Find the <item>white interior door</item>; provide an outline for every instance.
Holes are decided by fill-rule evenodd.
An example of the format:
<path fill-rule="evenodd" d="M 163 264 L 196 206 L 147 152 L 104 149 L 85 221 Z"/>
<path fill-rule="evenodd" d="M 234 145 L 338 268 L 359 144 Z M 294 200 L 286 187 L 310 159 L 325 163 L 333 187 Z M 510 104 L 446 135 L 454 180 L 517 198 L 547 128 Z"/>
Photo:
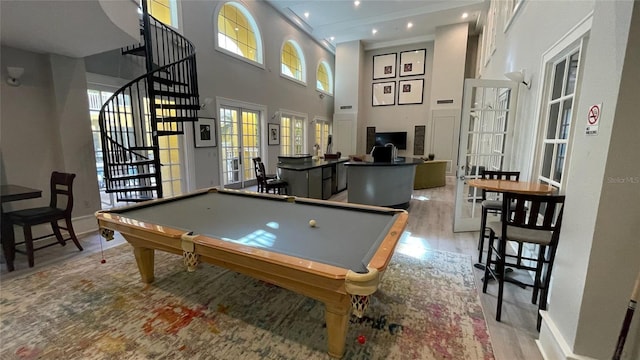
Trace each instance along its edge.
<path fill-rule="evenodd" d="M 505 150 L 513 148 L 510 145 L 512 123 L 515 119 L 518 89 L 518 83 L 510 81 L 467 79 L 464 88 L 459 150 L 456 177 L 456 188 L 454 226 L 454 231 L 478 231 L 480 226 L 481 208 L 481 190 L 468 186 L 467 179 L 476 179 L 483 170 L 510 170 L 503 169 L 503 165 L 508 163 L 509 153 Z"/>

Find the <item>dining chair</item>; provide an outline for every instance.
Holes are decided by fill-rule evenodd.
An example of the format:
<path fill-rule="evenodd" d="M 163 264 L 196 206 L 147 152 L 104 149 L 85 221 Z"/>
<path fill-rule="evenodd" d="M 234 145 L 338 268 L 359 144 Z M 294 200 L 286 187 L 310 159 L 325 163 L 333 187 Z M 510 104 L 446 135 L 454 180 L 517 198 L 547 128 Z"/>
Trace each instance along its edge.
<path fill-rule="evenodd" d="M 264 163 L 260 162 L 257 162 L 256 173 L 256 177 L 258 182 L 258 186 L 259 192 L 264 192 L 269 193 L 272 189 L 274 194 L 287 194 L 287 188 L 288 184 L 286 181 L 276 178 L 269 178 L 266 174 Z"/>
<path fill-rule="evenodd" d="M 488 214 L 499 215 L 502 209 L 502 203 L 501 194 L 497 192 L 493 192 L 482 189 L 481 216 L 481 222 L 478 246 L 478 263 L 482 263 L 484 248 L 484 242 L 488 237 L 486 225 Z M 484 170 L 479 173 L 481 179 L 495 179 L 515 181 L 519 181 L 520 171 L 486 171 Z"/>
<path fill-rule="evenodd" d="M 15 225 L 23 227 L 24 241 L 14 244 L 16 245 L 25 244 L 29 267 L 34 267 L 34 252 L 38 250 L 58 244 L 65 246 L 68 240 L 72 240 L 78 249 L 82 251 L 83 249 L 78 240 L 72 225 L 73 193 L 73 181 L 77 175 L 70 173 L 63 173 L 54 171 L 51 175 L 50 182 L 51 197 L 49 206 L 25 209 L 7 213 L 7 218 L 12 226 Z M 33 238 L 32 233 L 32 227 L 36 225 L 44 224 L 49 222 L 53 232 L 39 237 Z M 57 242 L 50 243 L 38 247 L 34 247 L 34 242 L 49 238 L 54 234 Z M 69 236 L 68 238 L 63 237 L 61 230 L 66 230 Z M 60 220 L 65 220 L 65 227 L 59 224 Z M 24 252 L 19 250 L 16 247 L 16 252 Z"/>
<path fill-rule="evenodd" d="M 538 310 L 546 310 L 550 278 L 559 240 L 565 199 L 565 195 L 542 195 L 507 193 L 503 193 L 503 201 L 500 221 L 492 221 L 488 223 L 489 235 L 488 252 L 485 267 L 485 275 L 483 281 L 483 293 L 486 293 L 490 276 L 498 281 L 496 320 L 500 322 L 502 309 L 504 282 L 511 282 L 506 275 L 507 267 L 526 270 L 533 273 L 532 282 L 524 283 L 520 281 L 515 282 L 532 288 L 532 304 L 538 304 Z M 535 245 L 532 255 L 512 254 L 507 253 L 507 241 L 517 242 L 521 247 L 525 244 Z M 540 331 L 541 317 L 538 311 L 537 328 Z M 513 262 L 514 257 L 517 261 Z"/>
<path fill-rule="evenodd" d="M 254 172 L 256 177 L 257 183 L 257 191 L 259 192 L 263 192 L 263 188 L 262 188 L 264 181 L 260 181 L 260 179 L 258 175 L 260 170 L 259 167 L 259 163 L 262 163 L 261 157 L 254 157 L 252 159 L 254 166 Z M 264 175 L 265 181 L 278 178 L 276 174 L 266 174 Z"/>

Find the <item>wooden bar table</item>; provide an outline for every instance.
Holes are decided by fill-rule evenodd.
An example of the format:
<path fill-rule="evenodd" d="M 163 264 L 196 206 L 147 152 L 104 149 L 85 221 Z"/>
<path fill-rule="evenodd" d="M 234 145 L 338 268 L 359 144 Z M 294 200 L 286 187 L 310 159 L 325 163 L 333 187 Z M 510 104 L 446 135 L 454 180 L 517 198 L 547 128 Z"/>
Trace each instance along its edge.
<path fill-rule="evenodd" d="M 494 192 L 507 192 L 525 194 L 534 194 L 541 195 L 554 193 L 557 189 L 551 185 L 524 181 L 517 181 L 493 179 L 472 179 L 467 182 L 469 186 L 478 188 Z"/>
<path fill-rule="evenodd" d="M 1 239 L 3 251 L 7 266 L 8 271 L 14 271 L 15 247 L 15 241 L 13 227 L 5 216 L 4 210 L 2 209 L 2 205 L 0 205 L 1 219 Z M 1 204 L 8 202 L 37 198 L 42 197 L 42 190 L 27 187 L 19 185 L 8 184 L 4 185 L 0 185 L 0 194 Z"/>

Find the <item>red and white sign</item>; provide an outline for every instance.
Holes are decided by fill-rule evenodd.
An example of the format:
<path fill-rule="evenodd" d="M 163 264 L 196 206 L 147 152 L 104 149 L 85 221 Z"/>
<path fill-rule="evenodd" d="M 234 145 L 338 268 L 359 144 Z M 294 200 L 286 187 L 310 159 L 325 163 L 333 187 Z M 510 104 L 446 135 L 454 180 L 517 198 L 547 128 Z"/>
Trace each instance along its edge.
<path fill-rule="evenodd" d="M 598 135 L 599 120 L 601 116 L 602 104 L 597 104 L 591 106 L 588 112 L 586 129 L 585 131 L 586 135 Z"/>

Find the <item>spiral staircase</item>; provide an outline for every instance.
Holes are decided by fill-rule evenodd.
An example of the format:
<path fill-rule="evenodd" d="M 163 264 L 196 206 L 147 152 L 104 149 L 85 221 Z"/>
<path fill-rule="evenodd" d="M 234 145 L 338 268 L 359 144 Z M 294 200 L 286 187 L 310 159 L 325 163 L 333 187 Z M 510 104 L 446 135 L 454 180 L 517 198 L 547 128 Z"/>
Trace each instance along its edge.
<path fill-rule="evenodd" d="M 192 43 L 174 30 L 148 14 L 144 0 L 141 18 L 141 43 L 121 49 L 124 56 L 138 56 L 144 58 L 145 74 L 131 81 L 117 91 L 105 102 L 100 111 L 99 120 L 104 168 L 104 176 L 106 192 L 115 194 L 118 202 L 137 202 L 163 197 L 160 145 L 160 137 L 184 134 L 184 123 L 197 121 L 197 113 L 200 108 L 197 80 L 195 49 Z"/>

